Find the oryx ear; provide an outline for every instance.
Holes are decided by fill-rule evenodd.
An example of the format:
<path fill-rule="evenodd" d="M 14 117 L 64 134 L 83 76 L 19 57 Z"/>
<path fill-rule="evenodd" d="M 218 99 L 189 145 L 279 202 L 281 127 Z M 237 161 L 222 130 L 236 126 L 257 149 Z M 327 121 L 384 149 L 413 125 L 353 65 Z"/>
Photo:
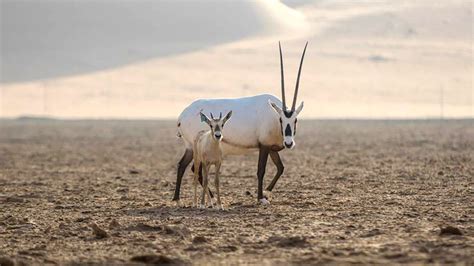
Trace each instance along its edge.
<path fill-rule="evenodd" d="M 232 110 L 230 111 L 229 111 L 223 119 L 223 125 L 231 118 L 232 114 Z"/>
<path fill-rule="evenodd" d="M 281 115 L 283 111 L 282 110 L 282 109 L 269 99 L 268 102 L 269 104 L 275 111 L 276 112 L 280 115 Z"/>
<path fill-rule="evenodd" d="M 305 101 L 301 102 L 300 106 L 298 107 L 296 111 L 296 115 L 298 115 L 300 113 L 304 106 L 304 102 Z"/>
<path fill-rule="evenodd" d="M 210 123 L 210 119 L 204 114 L 201 112 L 200 113 L 201 122 L 206 122 L 208 124 Z"/>

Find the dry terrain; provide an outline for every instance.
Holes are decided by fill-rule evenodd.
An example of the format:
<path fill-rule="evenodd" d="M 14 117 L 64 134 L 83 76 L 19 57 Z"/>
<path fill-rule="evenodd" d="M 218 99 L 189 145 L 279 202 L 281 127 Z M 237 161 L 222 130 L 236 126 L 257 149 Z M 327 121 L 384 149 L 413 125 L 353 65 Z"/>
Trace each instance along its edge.
<path fill-rule="evenodd" d="M 438 121 L 302 121 L 299 127 L 296 149 L 282 154 L 286 169 L 270 198 L 271 206 L 259 206 L 256 200 L 256 155 L 229 158 L 224 162 L 221 185 L 226 211 L 191 208 L 191 176 L 188 169 L 183 183 L 182 200 L 184 207 L 177 207 L 171 201 L 175 179 L 175 166 L 182 152 L 180 142 L 175 136 L 175 121 L 66 121 L 20 119 L 16 120 L 0 120 L 0 259 L 0 263 L 55 264 L 131 264 L 145 262 L 160 264 L 324 264 L 357 263 L 474 264 L 474 180 L 474 129 L 472 120 Z M 275 171 L 270 163 L 265 181 L 269 182 Z"/>

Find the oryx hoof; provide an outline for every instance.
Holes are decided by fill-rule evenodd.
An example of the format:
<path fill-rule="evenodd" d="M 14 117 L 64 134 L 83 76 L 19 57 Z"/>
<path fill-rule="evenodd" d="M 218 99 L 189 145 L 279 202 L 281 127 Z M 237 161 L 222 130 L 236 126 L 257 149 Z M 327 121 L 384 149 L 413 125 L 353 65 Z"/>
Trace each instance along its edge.
<path fill-rule="evenodd" d="M 261 198 L 263 199 L 259 199 L 259 203 L 262 205 L 268 205 L 271 203 L 265 198 Z"/>
<path fill-rule="evenodd" d="M 200 204 L 199 207 L 201 209 L 206 209 L 206 205 L 204 204 Z"/>
<path fill-rule="evenodd" d="M 207 206 L 213 208 L 214 208 L 215 204 L 211 199 L 210 201 L 209 201 Z"/>
<path fill-rule="evenodd" d="M 269 199 L 272 198 L 273 194 L 271 191 L 265 191 L 264 196 L 265 199 Z"/>
<path fill-rule="evenodd" d="M 216 201 L 212 198 L 210 198 L 208 202 L 208 206 L 213 207 L 215 202 Z"/>

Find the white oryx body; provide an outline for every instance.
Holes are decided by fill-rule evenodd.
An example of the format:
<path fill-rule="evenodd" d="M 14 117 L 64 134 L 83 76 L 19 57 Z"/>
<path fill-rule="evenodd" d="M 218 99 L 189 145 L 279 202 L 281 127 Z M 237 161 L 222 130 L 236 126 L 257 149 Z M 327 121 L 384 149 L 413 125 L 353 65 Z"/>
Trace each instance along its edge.
<path fill-rule="evenodd" d="M 258 150 L 260 145 L 273 146 L 283 149 L 283 138 L 278 114 L 272 108 L 268 102 L 270 100 L 281 107 L 281 101 L 276 97 L 269 94 L 265 94 L 249 97 L 230 99 L 204 99 L 198 100 L 189 105 L 181 114 L 178 119 L 178 134 L 183 138 L 186 148 L 192 149 L 193 142 L 200 131 L 208 129 L 208 125 L 199 121 L 200 111 L 204 114 L 233 111 L 232 119 L 227 122 L 225 126 L 226 135 L 221 144 L 223 155 L 231 155 L 244 154 Z"/>

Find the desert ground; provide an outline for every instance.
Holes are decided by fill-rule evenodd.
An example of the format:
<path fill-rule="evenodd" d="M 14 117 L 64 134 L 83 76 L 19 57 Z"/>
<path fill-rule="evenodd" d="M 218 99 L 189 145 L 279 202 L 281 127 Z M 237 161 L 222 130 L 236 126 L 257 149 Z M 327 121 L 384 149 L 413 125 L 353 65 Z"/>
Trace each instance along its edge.
<path fill-rule="evenodd" d="M 272 193 L 266 193 L 272 203 L 267 206 L 256 204 L 256 155 L 226 158 L 222 168 L 221 189 L 226 210 L 191 208 L 192 184 L 189 168 L 184 179 L 182 193 L 182 207 L 176 206 L 171 200 L 174 189 L 177 162 L 183 150 L 179 140 L 175 136 L 175 121 L 68 121 L 19 119 L 0 121 L 0 264 L 134 264 L 143 262 L 159 264 L 260 264 L 371 264 L 447 264 L 472 265 L 474 261 L 474 163 L 474 133 L 473 120 L 419 121 L 378 121 L 306 120 L 299 124 L 296 149 L 281 153 L 287 169 Z M 265 180 L 268 184 L 276 171 L 270 161 Z"/>

